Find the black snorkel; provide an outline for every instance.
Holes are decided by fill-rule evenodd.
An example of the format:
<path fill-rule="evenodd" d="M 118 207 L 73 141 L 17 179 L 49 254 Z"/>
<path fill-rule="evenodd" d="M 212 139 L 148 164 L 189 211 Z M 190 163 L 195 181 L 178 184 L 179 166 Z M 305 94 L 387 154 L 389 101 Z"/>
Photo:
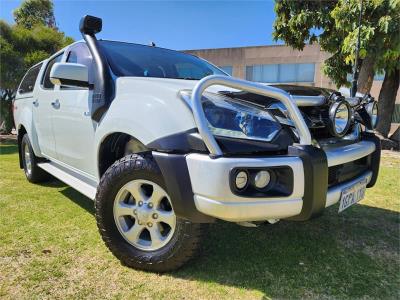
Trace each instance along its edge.
<path fill-rule="evenodd" d="M 95 34 L 102 30 L 102 19 L 87 14 L 86 16 L 82 17 L 80 21 L 79 29 L 88 47 L 95 62 L 96 78 L 94 85 L 93 96 L 91 110 L 91 115 L 92 119 L 98 122 L 111 103 L 115 92 L 114 82 L 105 56 L 100 47 Z"/>

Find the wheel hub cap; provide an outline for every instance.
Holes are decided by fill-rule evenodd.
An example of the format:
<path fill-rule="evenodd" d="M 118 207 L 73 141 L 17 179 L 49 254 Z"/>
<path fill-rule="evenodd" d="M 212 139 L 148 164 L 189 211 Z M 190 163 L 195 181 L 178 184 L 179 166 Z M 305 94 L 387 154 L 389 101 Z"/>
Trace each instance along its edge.
<path fill-rule="evenodd" d="M 137 220 L 141 223 L 148 223 L 150 220 L 151 222 L 151 217 L 153 210 L 154 209 L 147 208 L 145 204 L 144 206 L 139 207 L 137 210 Z"/>

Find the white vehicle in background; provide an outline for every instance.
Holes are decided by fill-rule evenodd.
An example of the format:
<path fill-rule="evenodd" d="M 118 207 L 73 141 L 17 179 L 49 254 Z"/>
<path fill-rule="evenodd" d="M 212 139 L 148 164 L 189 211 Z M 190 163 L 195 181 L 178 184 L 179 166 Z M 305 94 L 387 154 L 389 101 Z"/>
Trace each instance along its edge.
<path fill-rule="evenodd" d="M 29 70 L 20 84 L 14 105 L 21 166 L 30 182 L 42 182 L 51 174 L 95 201 L 95 214 L 101 236 L 112 253 L 125 264 L 135 268 L 159 272 L 169 271 L 178 268 L 191 258 L 199 247 L 204 225 L 218 219 L 253 227 L 260 221 L 275 222 L 280 219 L 307 220 L 322 213 L 325 208 L 339 202 L 339 212 L 362 199 L 366 188 L 375 185 L 379 167 L 380 145 L 372 130 L 376 123 L 376 103 L 369 97 L 344 98 L 340 93 L 320 88 L 292 86 L 267 86 L 230 77 L 208 62 L 191 55 L 155 47 L 96 39 L 95 34 L 101 30 L 101 19 L 85 15 L 79 27 L 84 39 L 69 46 Z"/>

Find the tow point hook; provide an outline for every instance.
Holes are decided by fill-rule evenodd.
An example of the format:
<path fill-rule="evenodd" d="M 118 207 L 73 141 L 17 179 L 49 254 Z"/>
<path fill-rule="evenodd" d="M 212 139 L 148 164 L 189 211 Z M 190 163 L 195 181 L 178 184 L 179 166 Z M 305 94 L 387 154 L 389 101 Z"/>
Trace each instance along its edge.
<path fill-rule="evenodd" d="M 260 222 L 256 222 L 258 223 L 252 222 L 245 221 L 241 222 L 237 222 L 236 224 L 238 224 L 240 226 L 253 228 L 257 227 L 262 223 Z M 269 223 L 270 224 L 274 224 L 278 222 L 279 222 L 280 219 L 269 219 L 265 221 Z"/>

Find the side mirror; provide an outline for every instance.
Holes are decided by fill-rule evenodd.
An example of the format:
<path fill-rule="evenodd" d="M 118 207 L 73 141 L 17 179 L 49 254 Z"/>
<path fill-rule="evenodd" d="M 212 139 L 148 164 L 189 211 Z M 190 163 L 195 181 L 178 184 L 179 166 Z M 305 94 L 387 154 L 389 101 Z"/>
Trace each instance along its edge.
<path fill-rule="evenodd" d="M 71 63 L 55 63 L 52 68 L 50 74 L 50 80 L 53 84 L 58 85 L 62 85 L 78 87 L 84 87 L 89 88 L 90 86 L 88 78 L 88 70 L 87 66 L 81 64 Z"/>

